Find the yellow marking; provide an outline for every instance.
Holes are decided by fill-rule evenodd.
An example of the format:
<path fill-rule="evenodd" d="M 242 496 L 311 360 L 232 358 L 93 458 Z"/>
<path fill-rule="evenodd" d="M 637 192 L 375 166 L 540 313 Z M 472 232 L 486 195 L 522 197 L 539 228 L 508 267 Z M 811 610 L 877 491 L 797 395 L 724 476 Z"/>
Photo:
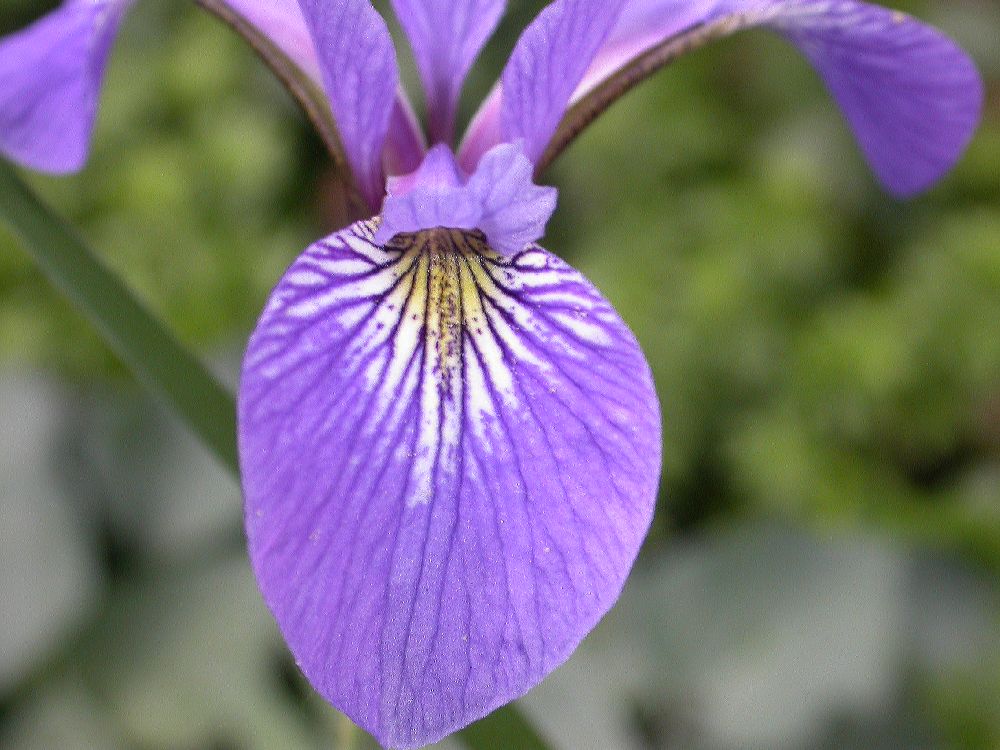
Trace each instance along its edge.
<path fill-rule="evenodd" d="M 402 305 L 408 294 L 409 300 L 403 313 L 402 328 L 412 331 L 423 327 L 427 350 L 425 365 L 436 378 L 441 394 L 453 397 L 459 397 L 464 330 L 469 330 L 474 337 L 486 332 L 487 319 L 479 298 L 480 290 L 495 295 L 498 291 L 490 276 L 482 266 L 482 257 L 499 258 L 489 247 L 481 233 L 454 229 L 435 228 L 411 234 L 401 234 L 394 237 L 389 246 L 404 251 L 397 268 L 411 276 L 410 285 L 401 284 L 387 302 Z"/>
<path fill-rule="evenodd" d="M 904 23 L 909 17 L 906 13 L 897 10 L 892 12 L 892 22 L 897 25 Z"/>
<path fill-rule="evenodd" d="M 405 304 L 405 308 L 398 312 L 403 317 L 399 332 L 409 335 L 419 335 L 419 329 L 423 326 L 427 305 L 427 272 L 430 261 L 426 255 L 414 253 L 416 257 L 412 258 L 404 256 L 404 265 L 409 268 L 411 264 L 409 289 L 401 284 L 398 290 L 398 295 L 394 295 L 393 299 L 399 299 L 401 304 Z"/>
<path fill-rule="evenodd" d="M 462 263 L 460 268 L 464 323 L 475 338 L 481 337 L 485 333 L 487 325 L 486 313 L 483 308 L 480 293 L 481 286 L 477 280 L 474 269 L 482 270 L 481 264 L 475 260 L 470 263 Z"/>
<path fill-rule="evenodd" d="M 402 283 L 398 284 L 384 303 L 390 306 L 390 310 L 399 311 L 403 315 L 402 307 L 406 304 L 412 288 L 413 290 L 413 298 L 423 297 L 419 287 L 413 288 L 423 276 L 411 270 L 407 274 L 411 277 Z M 420 267 L 419 249 L 411 248 L 404 253 L 394 268 L 393 274 L 398 278 L 412 265 L 416 268 Z M 423 299 L 419 302 L 421 311 L 423 308 Z"/>
<path fill-rule="evenodd" d="M 435 369 L 440 372 L 442 387 L 446 384 L 450 375 L 460 362 L 460 351 L 463 319 L 460 289 L 459 254 L 431 238 L 428 243 L 429 265 L 428 281 L 429 287 L 429 301 L 426 320 L 428 345 L 436 348 Z"/>

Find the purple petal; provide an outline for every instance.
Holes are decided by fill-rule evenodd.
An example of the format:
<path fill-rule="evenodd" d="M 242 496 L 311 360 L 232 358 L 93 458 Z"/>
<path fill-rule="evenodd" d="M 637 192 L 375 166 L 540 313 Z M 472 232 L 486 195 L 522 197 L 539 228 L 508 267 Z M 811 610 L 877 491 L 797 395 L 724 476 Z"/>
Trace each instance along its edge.
<path fill-rule="evenodd" d="M 763 22 L 785 34 L 815 66 L 846 116 L 871 167 L 887 189 L 897 196 L 911 195 L 929 187 L 954 165 L 970 140 L 979 121 L 983 98 L 983 84 L 974 64 L 962 50 L 940 32 L 900 12 L 858 2 L 771 2 L 758 12 L 771 16 Z M 737 7 L 751 3 L 731 3 Z"/>
<path fill-rule="evenodd" d="M 544 9 L 520 37 L 502 75 L 503 89 L 500 116 L 500 134 L 503 141 L 510 142 L 522 139 L 525 153 L 532 162 L 537 161 L 555 130 L 570 98 L 616 22 L 625 0 L 557 0 Z"/>
<path fill-rule="evenodd" d="M 274 291 L 248 347 L 239 398 L 240 446 L 249 552 L 260 587 L 301 668 L 320 693 L 390 748 L 415 748 L 438 739 L 526 692 L 564 660 L 616 599 L 652 517 L 660 460 L 660 417 L 649 369 L 630 331 L 584 277 L 536 245 L 508 259 L 490 252 L 475 233 L 444 230 L 403 237 L 383 248 L 372 243 L 375 223 L 365 221 L 313 245 L 296 261 Z"/>
<path fill-rule="evenodd" d="M 469 172 L 474 171 L 482 155 L 495 146 L 502 142 L 500 120 L 500 115 L 503 98 L 501 85 L 497 83 L 482 103 L 469 125 L 458 150 L 458 161 L 461 167 Z"/>
<path fill-rule="evenodd" d="M 132 0 L 70 0 L 27 28 L 0 40 L 0 153 L 30 168 L 53 173 L 73 172 L 83 167 L 88 153 L 106 61 L 122 18 Z"/>
<path fill-rule="evenodd" d="M 728 34 L 752 26 L 767 26 L 784 34 L 809 58 L 840 105 L 876 175 L 890 192 L 903 197 L 927 188 L 953 166 L 965 148 L 979 121 L 984 87 L 974 64 L 961 49 L 938 31 L 899 12 L 851 0 L 631 0 L 571 101 L 575 101 L 622 71 L 640 55 L 664 43 L 682 31 L 711 23 L 725 23 Z M 488 141 L 488 133 L 475 133 L 475 142 Z M 615 93 L 620 96 L 634 84 L 634 79 Z M 490 124 L 484 113 L 483 124 Z"/>
<path fill-rule="evenodd" d="M 623 9 L 610 35 L 597 54 L 579 85 L 571 97 L 571 102 L 577 100 L 601 82 L 643 53 L 679 32 L 703 22 L 713 9 L 719 4 L 719 0 L 629 0 Z"/>
<path fill-rule="evenodd" d="M 474 229 L 482 213 L 476 196 L 464 186 L 465 181 L 446 146 L 440 144 L 431 149 L 421 166 L 414 174 L 389 180 L 388 193 L 382 208 L 382 220 L 375 239 L 378 244 L 384 244 L 398 234 L 440 227 Z"/>
<path fill-rule="evenodd" d="M 556 206 L 557 192 L 554 188 L 537 186 L 532 181 L 533 166 L 517 145 L 502 143 L 483 156 L 474 174 L 467 181 L 447 146 L 440 144 L 430 150 L 421 168 L 411 175 L 389 180 L 388 195 L 383 206 L 381 224 L 375 238 L 376 243 L 383 244 L 398 234 L 442 227 L 482 231 L 492 249 L 502 255 L 512 255 L 543 236 L 546 224 Z"/>
<path fill-rule="evenodd" d="M 533 165 L 523 154 L 519 145 L 502 144 L 485 153 L 468 183 L 468 187 L 476 196 L 482 208 L 482 215 L 476 227 L 484 233 L 491 247 L 501 255 L 510 255 L 542 237 L 548 220 L 556 208 L 558 192 L 555 188 L 534 185 L 532 181 Z"/>
<path fill-rule="evenodd" d="M 348 160 L 362 193 L 374 211 L 382 198 L 384 182 L 382 156 L 397 94 L 398 71 L 392 41 L 384 21 L 367 0 L 298 0 L 317 50 L 324 84 Z"/>
<path fill-rule="evenodd" d="M 396 15 L 404 29 L 410 42 L 427 97 L 430 136 L 432 141 L 449 143 L 453 136 L 455 114 L 462 85 L 470 67 L 494 29 L 504 10 L 505 0 L 392 0 Z"/>
<path fill-rule="evenodd" d="M 319 85 L 323 85 L 322 72 L 310 31 L 297 0 L 225 0 L 226 4 L 259 30 L 307 75 Z M 420 130 L 413 115 L 405 93 L 400 90 L 389 123 L 384 155 L 386 166 L 390 173 L 407 172 L 416 169 L 424 155 L 425 147 Z"/>
<path fill-rule="evenodd" d="M 397 92 L 397 98 L 390 118 L 385 148 L 383 154 L 383 166 L 389 175 L 396 175 L 417 169 L 426 153 L 426 142 L 406 93 L 400 88 Z"/>
<path fill-rule="evenodd" d="M 322 85 L 322 74 L 310 31 L 297 0 L 224 0 L 224 2 L 260 31 L 309 77 Z"/>

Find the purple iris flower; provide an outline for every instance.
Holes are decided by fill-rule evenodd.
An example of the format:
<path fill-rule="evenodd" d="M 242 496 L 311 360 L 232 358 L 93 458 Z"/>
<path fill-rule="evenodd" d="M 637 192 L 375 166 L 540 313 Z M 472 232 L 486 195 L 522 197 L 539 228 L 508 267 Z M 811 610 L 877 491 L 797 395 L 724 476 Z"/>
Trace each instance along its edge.
<path fill-rule="evenodd" d="M 493 91 L 454 149 L 457 104 L 464 77 L 503 13 L 504 0 L 392 0 L 414 54 L 428 106 L 426 140 L 398 83 L 396 56 L 386 25 L 367 0 L 225 0 L 230 13 L 273 45 L 327 96 L 344 161 L 371 216 L 308 247 L 276 285 L 248 345 L 239 395 L 239 439 L 249 551 L 260 588 L 304 674 L 321 694 L 388 746 L 407 749 L 435 741 L 521 695 L 564 661 L 617 598 L 653 516 L 661 459 L 660 415 L 650 370 L 631 332 L 592 283 L 537 244 L 556 203 L 556 189 L 534 185 L 535 176 L 578 131 L 628 88 L 698 41 L 757 25 L 777 30 L 808 56 L 842 109 L 874 171 L 887 190 L 903 197 L 928 187 L 955 163 L 977 125 L 983 95 L 981 81 L 969 58 L 945 36 L 907 15 L 853 0 L 556 0 L 523 33 Z M 105 60 L 129 0 L 67 0 L 57 11 L 0 43 L 0 152 L 30 167 L 56 172 L 77 169 L 85 161 Z"/>

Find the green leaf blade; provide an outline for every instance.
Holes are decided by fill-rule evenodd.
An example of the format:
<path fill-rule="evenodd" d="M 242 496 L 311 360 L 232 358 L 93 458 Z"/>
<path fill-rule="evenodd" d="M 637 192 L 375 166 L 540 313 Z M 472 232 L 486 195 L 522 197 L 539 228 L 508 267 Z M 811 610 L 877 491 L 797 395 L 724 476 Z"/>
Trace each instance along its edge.
<path fill-rule="evenodd" d="M 106 342 L 145 386 L 158 395 L 175 411 L 221 463 L 234 472 L 239 473 L 235 435 L 235 410 L 233 397 L 197 358 L 181 345 L 145 307 L 125 284 L 93 253 L 70 225 L 52 213 L 34 194 L 9 164 L 0 162 L 0 214 L 45 275 L 94 325 Z"/>
<path fill-rule="evenodd" d="M 516 704 L 511 703 L 504 706 L 458 733 L 458 737 L 464 745 L 472 750 L 495 750 L 502 748 L 521 750 L 549 750 L 549 746 L 523 713 L 517 708 Z"/>

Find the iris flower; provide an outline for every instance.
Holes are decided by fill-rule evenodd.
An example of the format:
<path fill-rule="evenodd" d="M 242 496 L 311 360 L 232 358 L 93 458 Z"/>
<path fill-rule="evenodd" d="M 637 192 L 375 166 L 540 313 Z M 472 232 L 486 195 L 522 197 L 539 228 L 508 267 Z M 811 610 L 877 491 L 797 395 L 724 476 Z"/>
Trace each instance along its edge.
<path fill-rule="evenodd" d="M 563 662 L 616 600 L 652 519 L 661 462 L 660 414 L 649 366 L 627 325 L 586 278 L 537 244 L 556 205 L 556 190 L 533 181 L 576 134 L 624 92 L 687 49 L 746 27 L 763 26 L 782 34 L 810 60 L 841 107 L 872 169 L 889 192 L 905 197 L 929 186 L 955 163 L 977 125 L 983 92 L 980 78 L 967 56 L 942 34 L 902 13 L 851 0 L 556 0 L 522 34 L 499 80 L 456 147 L 456 109 L 464 78 L 504 11 L 503 0 L 393 0 L 392 6 L 413 51 L 426 101 L 426 139 L 400 87 L 394 46 L 384 21 L 366 0 L 203 0 L 285 65 L 285 79 L 324 93 L 330 112 L 310 111 L 315 121 L 336 124 L 329 144 L 351 176 L 356 206 L 368 216 L 313 244 L 296 259 L 271 294 L 246 351 L 239 394 L 239 439 L 249 551 L 260 589 L 303 673 L 323 696 L 390 747 L 413 748 L 439 739 L 519 697 Z M 129 0 L 68 0 L 59 9 L 0 43 L 0 152 L 29 167 L 56 172 L 77 170 L 85 161 L 105 62 Z"/>

